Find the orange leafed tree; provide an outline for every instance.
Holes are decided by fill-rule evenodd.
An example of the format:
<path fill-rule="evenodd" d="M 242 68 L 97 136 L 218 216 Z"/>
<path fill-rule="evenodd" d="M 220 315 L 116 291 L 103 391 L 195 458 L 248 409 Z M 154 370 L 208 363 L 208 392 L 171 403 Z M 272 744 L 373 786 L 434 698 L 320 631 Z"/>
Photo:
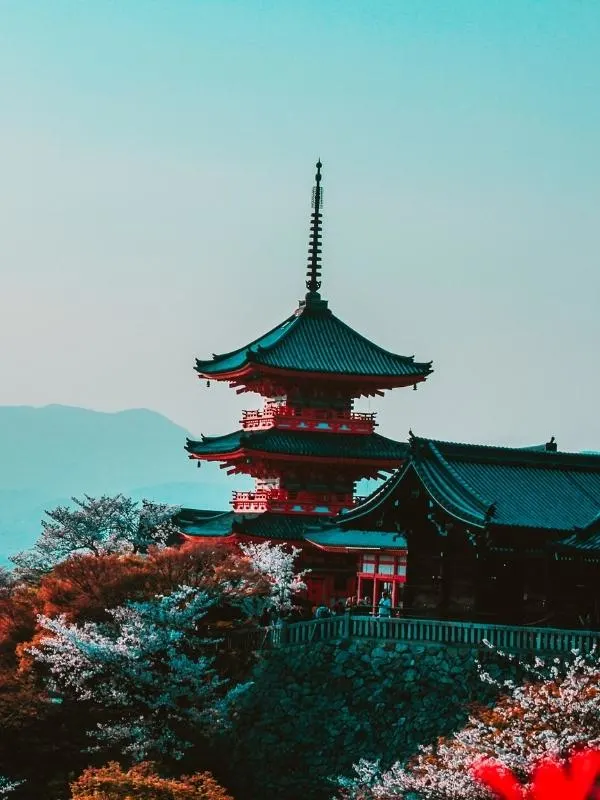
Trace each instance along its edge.
<path fill-rule="evenodd" d="M 177 778 L 164 778 L 158 775 L 152 763 L 144 762 L 125 771 L 114 761 L 103 767 L 87 769 L 71 786 L 72 800 L 234 800 L 223 787 L 219 785 L 209 773 L 203 773 Z"/>
<path fill-rule="evenodd" d="M 184 585 L 206 590 L 218 589 L 225 597 L 240 598 L 249 595 L 268 594 L 268 586 L 264 578 L 255 572 L 246 558 L 227 546 L 217 547 L 200 542 L 187 544 L 178 548 L 153 549 L 145 556 L 134 554 L 105 554 L 98 556 L 77 553 L 58 565 L 41 580 L 36 599 L 38 612 L 46 616 L 65 614 L 69 622 L 98 621 L 107 618 L 106 609 L 114 608 L 128 601 L 141 601 L 159 594 L 168 593 L 179 586 Z"/>
<path fill-rule="evenodd" d="M 33 664 L 28 650 L 47 634 L 36 626 L 37 613 L 50 618 L 63 615 L 67 621 L 76 623 L 99 622 L 109 619 L 108 611 L 128 601 L 143 601 L 160 594 L 167 594 L 182 585 L 220 593 L 222 602 L 208 613 L 205 624 L 244 616 L 233 608 L 245 597 L 267 596 L 269 591 L 268 581 L 253 569 L 249 559 L 227 546 L 217 547 L 193 542 L 177 548 L 151 549 L 147 555 L 131 554 L 75 554 L 55 567 L 43 577 L 37 587 L 20 587 L 0 600 L 0 656 L 3 646 L 9 655 L 16 652 L 21 669 L 29 670 Z"/>
<path fill-rule="evenodd" d="M 58 565 L 41 580 L 37 596 L 37 604 L 38 612 L 46 616 L 55 616 L 63 613 L 69 621 L 99 621 L 107 618 L 106 609 L 113 608 L 128 600 L 143 600 L 149 595 L 150 570 L 144 558 L 137 555 L 104 554 L 99 556 L 92 556 L 88 554 L 76 554 Z"/>

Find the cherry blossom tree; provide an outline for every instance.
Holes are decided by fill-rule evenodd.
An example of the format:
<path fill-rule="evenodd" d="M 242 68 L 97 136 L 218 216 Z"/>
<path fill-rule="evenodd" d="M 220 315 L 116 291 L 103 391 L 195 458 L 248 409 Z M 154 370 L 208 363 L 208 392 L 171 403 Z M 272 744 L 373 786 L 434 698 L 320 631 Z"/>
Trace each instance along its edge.
<path fill-rule="evenodd" d="M 531 680 L 523 685 L 511 687 L 508 695 L 503 697 L 494 708 L 482 708 L 472 715 L 467 725 L 453 736 L 440 740 L 434 745 L 421 747 L 417 755 L 406 765 L 396 763 L 389 770 L 381 771 L 378 764 L 364 761 L 356 765 L 354 779 L 342 781 L 342 797 L 363 800 L 370 798 L 385 800 L 414 793 L 425 800 L 490 800 L 490 792 L 473 777 L 472 769 L 483 758 L 496 758 L 520 780 L 525 781 L 534 765 L 544 758 L 564 759 L 582 747 L 600 747 L 600 663 L 596 654 L 586 657 L 578 654 L 566 665 L 557 660 L 547 667 L 540 661 L 530 672 Z M 482 671 L 482 679 L 492 681 L 486 673 Z"/>
<path fill-rule="evenodd" d="M 26 779 L 26 784 L 9 797 L 47 796 L 43 793 L 51 784 L 57 797 L 71 774 L 83 771 L 91 738 L 85 734 L 99 722 L 122 727 L 118 744 L 132 744 L 127 728 L 151 706 L 152 731 L 173 730 L 172 742 L 204 742 L 204 731 L 227 722 L 228 698 L 235 698 L 229 687 L 245 681 L 254 662 L 253 653 L 217 646 L 212 636 L 248 628 L 249 621 L 243 607 L 256 595 L 258 603 L 270 595 L 270 582 L 253 568 L 248 558 L 231 546 L 191 541 L 180 547 L 150 548 L 148 553 L 74 553 L 47 572 L 38 583 L 10 583 L 0 591 L 0 775 Z M 104 638 L 106 647 L 89 647 L 78 662 L 67 652 L 75 670 L 77 662 L 89 673 L 78 677 L 77 685 L 94 687 L 94 675 L 102 682 L 115 664 L 112 684 L 127 689 L 132 683 L 141 696 L 128 692 L 132 707 L 126 710 L 97 692 L 87 701 L 61 678 L 56 680 L 49 664 L 31 652 L 37 648 L 47 650 L 46 640 L 55 636 L 43 620 L 61 621 L 64 634 L 72 634 L 77 645 L 84 646 L 82 631 L 87 623 Z M 187 596 L 208 595 L 210 602 L 198 600 L 197 615 L 189 609 L 191 620 L 172 609 L 173 625 L 167 618 L 151 626 L 143 608 L 132 635 L 110 612 L 130 608 L 132 603 L 158 604 L 162 596 L 170 597 L 185 588 L 179 612 L 187 605 Z M 183 663 L 198 661 L 201 656 L 210 661 L 216 655 L 216 661 L 197 675 L 203 687 L 215 678 L 214 702 L 197 694 L 176 661 L 181 655 Z M 156 683 L 149 687 L 140 681 L 128 659 L 149 672 L 155 670 Z M 161 650 L 156 627 L 164 643 L 168 627 L 178 638 L 168 654 Z M 157 700 L 159 681 L 175 703 L 175 711 Z M 194 722 L 206 710 L 206 723 Z M 99 741 L 103 742 L 101 729 L 93 731 Z M 231 683 L 219 683 L 218 677 L 230 679 Z M 173 696 L 179 688 L 182 696 Z"/>
<path fill-rule="evenodd" d="M 270 587 L 269 605 L 280 615 L 289 611 L 293 606 L 294 595 L 306 588 L 303 578 L 307 571 L 296 573 L 294 569 L 295 561 L 301 550 L 295 547 L 291 547 L 281 544 L 273 544 L 270 540 L 259 543 L 240 544 L 240 548 L 250 561 L 255 570 L 267 577 Z"/>
<path fill-rule="evenodd" d="M 5 797 L 13 791 L 24 782 L 22 781 L 12 781 L 4 777 L 0 776 L 0 797 Z"/>
<path fill-rule="evenodd" d="M 95 498 L 85 495 L 83 499 L 72 498 L 75 507 L 60 506 L 46 513 L 48 519 L 42 521 L 42 533 L 33 548 L 15 555 L 11 559 L 16 566 L 15 574 L 23 580 L 34 581 L 74 553 L 85 553 L 97 556 L 109 553 L 145 552 L 151 545 L 164 546 L 170 539 L 177 536 L 179 530 L 171 523 L 176 508 L 143 500 L 140 504 L 120 494 Z"/>
<path fill-rule="evenodd" d="M 245 686 L 241 685 L 228 689 L 214 668 L 215 640 L 202 637 L 198 631 L 201 620 L 219 599 L 187 585 L 146 602 L 130 602 L 109 611 L 110 623 L 70 623 L 63 614 L 56 618 L 40 617 L 40 625 L 48 633 L 29 649 L 36 662 L 47 666 L 50 675 L 49 689 L 61 695 L 89 703 L 101 709 L 109 721 L 99 724 L 92 734 L 99 743 L 116 744 L 138 761 L 153 755 L 178 758 L 202 736 L 202 731 L 225 726 L 230 706 Z"/>

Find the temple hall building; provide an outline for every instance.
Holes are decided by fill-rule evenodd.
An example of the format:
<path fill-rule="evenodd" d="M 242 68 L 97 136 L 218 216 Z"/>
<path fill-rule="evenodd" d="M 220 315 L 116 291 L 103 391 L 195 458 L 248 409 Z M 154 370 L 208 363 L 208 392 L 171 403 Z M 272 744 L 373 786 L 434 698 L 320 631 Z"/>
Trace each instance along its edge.
<path fill-rule="evenodd" d="M 186 449 L 192 461 L 218 461 L 229 475 L 246 474 L 256 481 L 253 491 L 234 491 L 229 512 L 183 508 L 176 519 L 186 537 L 233 543 L 270 540 L 300 546 L 302 567 L 309 569 L 307 599 L 312 605 L 357 596 L 376 605 L 383 591 L 389 591 L 398 614 L 552 625 L 597 624 L 600 620 L 600 456 L 560 452 L 555 441 L 528 448 L 510 448 L 443 442 L 411 435 L 406 443 L 376 433 L 376 414 L 355 412 L 354 405 L 358 398 L 380 396 L 388 389 L 414 389 L 432 373 L 432 362 L 386 351 L 337 318 L 321 294 L 322 209 L 321 164 L 319 160 L 312 195 L 306 293 L 293 314 L 271 330 L 239 349 L 196 362 L 197 376 L 206 381 L 225 381 L 239 393 L 256 393 L 263 398 L 262 408 L 245 410 L 235 432 L 188 441 Z M 357 483 L 364 478 L 383 479 L 378 489 L 367 498 L 356 497 Z"/>

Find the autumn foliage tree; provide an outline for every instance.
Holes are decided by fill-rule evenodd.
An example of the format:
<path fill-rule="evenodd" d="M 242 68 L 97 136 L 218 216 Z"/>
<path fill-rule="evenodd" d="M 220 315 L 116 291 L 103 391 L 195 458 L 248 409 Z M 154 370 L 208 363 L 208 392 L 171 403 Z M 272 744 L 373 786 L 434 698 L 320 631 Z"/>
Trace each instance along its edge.
<path fill-rule="evenodd" d="M 62 613 L 71 621 L 99 621 L 107 619 L 107 610 L 129 601 L 140 601 L 184 585 L 219 593 L 221 608 L 229 602 L 239 605 L 244 598 L 268 596 L 269 584 L 266 578 L 254 568 L 249 559 L 243 557 L 229 546 L 207 546 L 201 542 L 190 542 L 180 547 L 151 548 L 147 555 L 135 554 L 102 554 L 98 556 L 75 554 L 55 567 L 50 573 L 41 578 L 35 600 L 38 613 L 51 617 Z"/>
<path fill-rule="evenodd" d="M 9 669 L 15 666 L 17 658 L 17 648 L 19 644 L 30 639 L 35 633 L 37 622 L 37 591 L 31 587 L 24 585 L 17 585 L 0 590 L 0 668 Z"/>
<path fill-rule="evenodd" d="M 264 544 L 246 554 L 229 546 L 190 542 L 167 547 L 173 531 L 166 507 L 141 506 L 119 497 L 79 500 L 74 508 L 59 508 L 49 513 L 37 546 L 15 558 L 16 571 L 0 574 L 0 772 L 16 798 L 65 797 L 67 774 L 80 771 L 95 757 L 108 758 L 127 753 L 132 762 L 155 756 L 174 772 L 176 760 L 186 753 L 188 771 L 210 768 L 210 744 L 212 733 L 225 725 L 255 656 L 251 653 L 221 648 L 222 637 L 253 627 L 266 606 L 285 611 L 300 582 L 293 569 L 294 556 L 281 545 Z M 195 789 L 193 797 L 222 796 L 206 775 L 171 784 L 144 769 L 127 773 L 127 780 L 152 780 L 161 791 L 156 797 L 188 797 L 180 792 Z M 94 743 L 99 753 L 92 758 L 86 750 Z M 95 742 L 86 734 L 93 730 Z"/>
<path fill-rule="evenodd" d="M 207 611 L 216 601 L 207 592 L 181 585 L 169 594 L 141 602 L 129 602 L 110 611 L 111 623 L 69 623 L 64 617 L 39 619 L 46 633 L 30 651 L 36 661 L 48 668 L 51 688 L 60 695 L 90 704 L 110 717 L 89 731 L 99 742 L 118 746 L 139 761 L 150 755 L 177 759 L 211 732 L 226 723 L 229 709 L 242 688 L 222 679 L 215 668 L 215 640 L 202 635 L 198 628 Z"/>
<path fill-rule="evenodd" d="M 270 592 L 270 584 L 267 578 L 256 570 L 248 558 L 241 555 L 229 546 L 208 547 L 203 543 L 190 542 L 181 547 L 151 548 L 148 554 L 105 554 L 97 556 L 76 553 L 44 575 L 36 586 L 21 584 L 0 595 L 0 658 L 3 651 L 10 657 L 18 656 L 23 668 L 32 662 L 28 651 L 44 634 L 37 621 L 38 615 L 48 618 L 61 617 L 70 623 L 105 622 L 110 619 L 110 610 L 129 602 L 140 602 L 161 594 L 166 594 L 183 585 L 211 592 L 218 600 L 208 610 L 202 623 L 204 627 L 226 623 L 232 626 L 247 623 L 246 602 L 252 599 L 254 606 L 266 602 Z"/>
<path fill-rule="evenodd" d="M 103 767 L 87 769 L 71 786 L 73 800 L 233 800 L 229 794 L 220 786 L 208 772 L 177 778 L 166 778 L 158 775 L 154 765 L 149 762 L 144 762 L 125 771 L 117 762 L 112 762 Z"/>

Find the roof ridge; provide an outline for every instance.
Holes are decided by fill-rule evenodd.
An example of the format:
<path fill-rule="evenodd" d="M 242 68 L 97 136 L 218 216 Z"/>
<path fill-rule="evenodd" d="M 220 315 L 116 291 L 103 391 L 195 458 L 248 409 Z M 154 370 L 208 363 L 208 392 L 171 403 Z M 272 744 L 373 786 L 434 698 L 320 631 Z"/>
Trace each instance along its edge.
<path fill-rule="evenodd" d="M 272 331 L 264 335 L 264 336 L 247 346 L 246 350 L 248 360 L 250 360 L 250 354 L 257 355 L 260 353 L 269 352 L 276 348 L 280 343 L 298 324 L 299 317 L 295 312 L 283 322 L 279 327 L 281 328 L 285 325 L 287 326 L 285 331 L 282 331 L 281 335 L 272 342 L 265 346 L 258 344 L 259 340 L 266 338 Z"/>
<path fill-rule="evenodd" d="M 485 512 L 487 512 L 495 502 L 495 500 L 489 501 L 485 499 L 461 476 L 457 472 L 454 468 L 444 457 L 436 446 L 431 441 L 429 445 L 438 459 L 450 473 L 455 481 L 474 498 L 480 502 Z"/>
<path fill-rule="evenodd" d="M 332 312 L 331 313 L 331 317 L 338 323 L 355 336 L 366 341 L 376 349 L 386 354 L 410 363 L 415 364 L 415 356 L 405 356 L 386 349 L 377 344 L 367 337 L 360 333 Z M 431 361 L 427 362 L 416 362 L 417 363 L 432 366 L 430 365 L 434 362 Z"/>
<path fill-rule="evenodd" d="M 527 447 L 518 447 L 503 445 L 485 444 L 434 439 L 423 437 L 414 437 L 416 440 L 437 446 L 461 448 L 482 453 L 499 451 L 508 455 L 521 456 L 534 463 L 551 465 L 560 463 L 566 460 L 580 460 L 587 463 L 596 463 L 600 468 L 600 454 L 575 451 L 553 451 L 534 449 Z"/>
<path fill-rule="evenodd" d="M 392 493 L 411 465 L 410 459 L 407 459 L 406 463 L 399 467 L 359 505 L 355 506 L 349 511 L 340 513 L 335 519 L 336 524 L 342 524 L 348 521 L 354 520 L 369 513 L 379 507 Z"/>
<path fill-rule="evenodd" d="M 272 328 L 249 343 L 224 353 L 213 353 L 211 359 L 196 359 L 196 364 L 208 364 L 218 359 L 224 359 L 251 349 L 253 347 L 261 340 L 275 333 L 278 329 L 282 328 L 287 324 L 294 322 L 297 314 L 294 312 Z"/>
<path fill-rule="evenodd" d="M 593 528 L 599 523 L 600 523 L 600 512 L 583 528 L 578 530 L 580 530 L 587 531 Z"/>
<path fill-rule="evenodd" d="M 384 436 L 376 432 L 367 433 L 341 432 L 337 432 L 333 434 L 327 431 L 315 430 L 292 430 L 273 427 L 264 429 L 248 430 L 243 428 L 224 434 L 209 436 L 201 434 L 201 441 L 211 441 L 233 437 L 239 435 L 243 435 L 245 440 L 260 439 L 276 435 L 303 438 L 317 436 L 327 441 L 337 439 L 346 439 L 351 437 L 366 441 L 371 440 L 375 440 L 404 445 L 408 448 L 408 444 L 403 441 Z M 186 441 L 191 442 L 199 441 L 190 437 L 186 437 Z"/>
<path fill-rule="evenodd" d="M 202 434 L 200 435 L 200 441 L 214 441 L 219 439 L 223 439 L 233 437 L 244 432 L 243 428 L 239 430 L 224 434 L 209 436 Z M 189 443 L 197 443 L 199 440 L 186 437 L 186 441 Z"/>

